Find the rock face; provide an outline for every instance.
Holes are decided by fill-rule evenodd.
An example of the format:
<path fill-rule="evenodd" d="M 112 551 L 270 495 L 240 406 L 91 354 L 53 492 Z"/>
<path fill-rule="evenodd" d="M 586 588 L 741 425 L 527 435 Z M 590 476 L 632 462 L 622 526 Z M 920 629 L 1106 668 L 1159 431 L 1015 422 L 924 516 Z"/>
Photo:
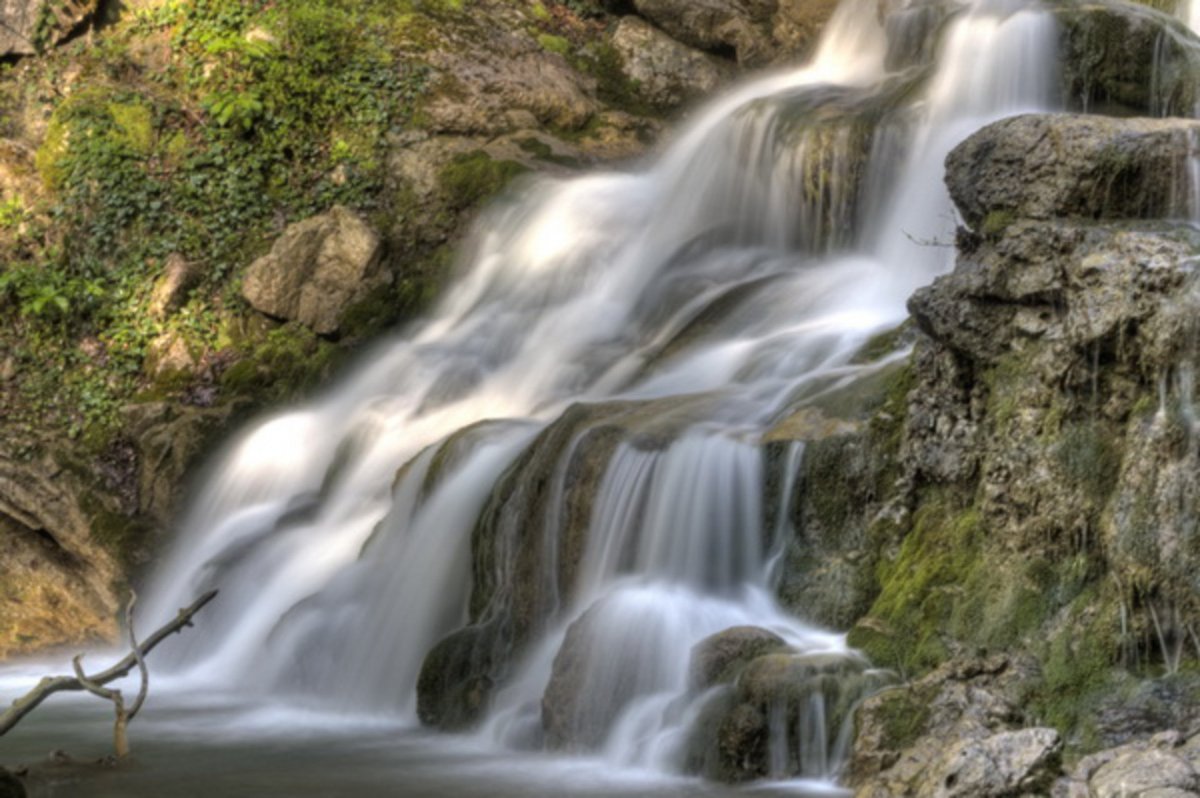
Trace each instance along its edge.
<path fill-rule="evenodd" d="M 377 233 L 358 215 L 344 208 L 336 207 L 328 212 L 290 226 L 272 248 L 271 253 L 252 263 L 245 276 L 241 293 L 255 309 L 272 317 L 301 322 L 319 334 L 332 334 L 339 330 L 343 314 L 352 304 L 364 298 L 374 288 L 389 281 L 390 277 L 380 270 L 381 241 Z"/>
<path fill-rule="evenodd" d="M 60 42 L 80 25 L 91 17 L 97 6 L 96 0 L 69 0 L 65 2 L 54 2 L 50 0 L 1 0 L 0 5 L 0 57 L 30 55 L 36 52 L 42 47 Z"/>
<path fill-rule="evenodd" d="M 1186 671 L 1195 653 L 1185 644 L 1200 604 L 1194 577 L 1200 558 L 1191 522 L 1200 496 L 1195 426 L 1190 422 L 1197 302 L 1192 264 L 1200 239 L 1190 225 L 1170 221 L 1190 210 L 1180 199 L 1184 187 L 1157 178 L 1173 171 L 1193 149 L 1197 123 L 1047 115 L 998 121 L 970 138 L 948 157 L 948 184 L 965 220 L 956 270 L 913 295 L 908 306 L 921 333 L 913 354 L 899 424 L 884 422 L 895 431 L 895 478 L 877 499 L 857 571 L 875 599 L 849 636 L 874 662 L 916 675 L 974 651 L 1023 651 L 1036 661 L 1023 700 L 1039 723 L 1057 727 L 1074 750 L 1117 744 L 1139 735 L 1190 723 L 1199 681 Z M 1019 730 L 1019 723 L 987 726 L 989 734 Z M 999 756 L 991 742 L 967 756 Z M 1020 740 L 1034 752 L 1045 740 Z"/>
<path fill-rule="evenodd" d="M 866 700 L 857 713 L 857 735 L 848 768 L 848 781 L 856 790 L 856 798 L 902 798 L 906 796 L 995 796 L 1043 794 L 1057 773 L 1062 743 L 1055 729 L 1018 727 L 1021 713 L 1016 702 L 1017 690 L 1033 676 L 1018 664 L 1000 657 L 988 660 L 951 663 L 916 682 L 884 691 Z"/>
<path fill-rule="evenodd" d="M 623 58 L 625 74 L 639 85 L 639 93 L 651 104 L 662 109 L 670 109 L 712 92 L 729 77 L 730 67 L 717 58 L 684 45 L 637 17 L 627 16 L 620 21 L 612 38 L 613 45 Z"/>
<path fill-rule="evenodd" d="M 95 496 L 86 508 L 79 505 L 80 479 L 44 453 L 16 454 L 18 441 L 11 441 L 14 454 L 0 450 L 0 557 L 5 565 L 0 581 L 0 659 L 56 646 L 93 644 L 115 636 L 117 561 L 104 544 L 119 546 L 120 540 L 104 540 L 105 528 L 95 520 L 110 513 Z"/>

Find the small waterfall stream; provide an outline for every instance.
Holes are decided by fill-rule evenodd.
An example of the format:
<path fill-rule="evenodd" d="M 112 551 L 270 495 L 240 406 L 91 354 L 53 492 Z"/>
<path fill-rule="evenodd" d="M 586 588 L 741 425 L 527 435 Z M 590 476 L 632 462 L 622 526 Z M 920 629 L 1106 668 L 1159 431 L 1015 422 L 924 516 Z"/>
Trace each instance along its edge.
<path fill-rule="evenodd" d="M 870 367 L 848 365 L 869 337 L 904 320 L 906 297 L 951 266 L 955 215 L 941 179 L 948 149 L 989 121 L 1018 112 L 1055 107 L 1057 29 L 1050 15 L 1021 0 L 936 5 L 843 0 L 811 65 L 753 80 L 709 104 L 644 170 L 534 181 L 490 209 L 464 252 L 461 277 L 428 320 L 380 348 L 361 369 L 314 403 L 257 423 L 223 453 L 186 517 L 178 544 L 155 577 L 147 616 L 164 617 L 211 585 L 223 591 L 202 626 L 162 651 L 185 684 L 238 685 L 251 693 L 287 696 L 336 713 L 415 717 L 415 689 L 427 652 L 455 630 L 508 618 L 503 647 L 512 657 L 478 734 L 504 746 L 540 745 L 543 698 L 565 639 L 586 634 L 575 721 L 588 727 L 590 747 L 617 763 L 676 770 L 689 726 L 703 711 L 703 697 L 688 693 L 688 653 L 698 641 L 733 626 L 763 626 L 787 640 L 795 657 L 853 659 L 840 633 L 815 628 L 780 606 L 772 594 L 772 550 L 787 521 L 768 534 L 762 437 L 781 417 Z M 796 723 L 772 716 L 772 774 L 835 777 L 846 738 L 818 689 Z M 600 418 L 607 443 L 591 423 L 565 424 L 571 414 Z M 536 550 L 537 568 L 515 570 L 529 550 Z M 596 475 L 590 488 L 577 484 L 580 468 Z M 471 549 L 486 537 L 489 558 Z"/>

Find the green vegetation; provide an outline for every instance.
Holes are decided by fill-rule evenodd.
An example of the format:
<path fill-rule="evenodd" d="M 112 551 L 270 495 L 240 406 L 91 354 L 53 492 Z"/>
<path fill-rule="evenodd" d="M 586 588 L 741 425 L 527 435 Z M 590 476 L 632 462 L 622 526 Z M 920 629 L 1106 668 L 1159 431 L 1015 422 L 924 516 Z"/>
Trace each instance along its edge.
<path fill-rule="evenodd" d="M 460 14 L 463 2 L 434 0 L 400 3 L 303 0 L 281 5 L 259 0 L 201 0 L 161 3 L 107 30 L 101 46 L 48 53 L 31 74 L 52 86 L 68 63 L 79 72 L 72 91 L 55 104 L 34 163 L 42 185 L 36 196 L 9 198 L 0 208 L 0 229 L 15 255 L 0 265 L 0 303 L 17 321 L 1 337 L 18 375 L 15 422 L 43 429 L 58 425 L 101 446 L 119 424 L 117 408 L 139 391 L 164 384 L 151 375 L 147 356 L 154 340 L 173 335 L 199 354 L 224 349 L 259 362 L 277 355 L 273 341 L 243 341 L 230 351 L 229 322 L 242 308 L 231 276 L 263 251 L 283 225 L 340 203 L 369 213 L 386 211 L 384 148 L 388 133 L 407 125 L 426 86 L 428 69 L 409 53 L 428 15 Z M 201 276 L 179 311 L 165 319 L 148 312 L 151 289 L 169 257 L 183 257 Z M 300 358 L 293 366 L 317 374 L 329 364 L 321 358 Z M 151 69 L 145 69 L 146 48 L 162 48 Z M 257 393 L 254 382 L 221 381 Z M 7 86 L 5 101 L 14 105 L 21 99 Z"/>

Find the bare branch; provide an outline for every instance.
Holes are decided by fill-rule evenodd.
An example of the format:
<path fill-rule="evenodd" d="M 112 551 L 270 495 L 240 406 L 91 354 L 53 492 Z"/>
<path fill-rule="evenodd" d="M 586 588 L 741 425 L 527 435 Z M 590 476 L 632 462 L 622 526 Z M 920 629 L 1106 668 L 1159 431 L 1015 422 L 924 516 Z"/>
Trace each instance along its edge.
<path fill-rule="evenodd" d="M 136 591 L 131 591 L 131 598 L 126 610 L 127 629 L 132 650 L 137 662 L 141 679 L 139 691 L 132 706 L 128 711 L 128 720 L 133 720 L 140 710 L 147 696 L 149 683 L 149 672 L 136 637 L 133 612 L 137 599 Z"/>
<path fill-rule="evenodd" d="M 180 610 L 176 618 L 157 630 L 132 652 L 110 668 L 83 680 L 79 678 L 82 670 L 78 656 L 75 660 L 76 676 L 45 677 L 30 691 L 13 702 L 10 708 L 0 715 L 0 736 L 4 735 L 52 694 L 57 692 L 91 690 L 83 681 L 98 687 L 125 676 L 152 650 L 167 637 L 191 625 L 192 617 L 215 597 L 218 591 L 214 590 L 205 594 L 189 607 Z"/>
<path fill-rule="evenodd" d="M 81 663 L 84 654 L 79 654 L 72 659 L 72 663 L 76 678 L 84 690 L 106 700 L 113 700 L 114 696 L 114 691 L 105 688 L 97 684 L 86 676 Z"/>

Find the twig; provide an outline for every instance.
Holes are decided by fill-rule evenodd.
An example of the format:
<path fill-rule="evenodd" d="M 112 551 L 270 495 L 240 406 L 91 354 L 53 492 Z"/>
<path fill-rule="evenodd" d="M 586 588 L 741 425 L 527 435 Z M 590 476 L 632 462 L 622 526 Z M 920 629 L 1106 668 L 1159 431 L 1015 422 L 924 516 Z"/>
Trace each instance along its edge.
<path fill-rule="evenodd" d="M 190 626 L 193 616 L 216 596 L 218 591 L 214 590 L 205 594 L 189 607 L 180 610 L 175 619 L 158 629 L 140 645 L 134 645 L 134 650 L 120 661 L 106 670 L 91 676 L 84 675 L 80 661 L 82 654 L 73 659 L 76 676 L 45 677 L 30 691 L 13 702 L 10 708 L 0 715 L 0 736 L 4 735 L 52 694 L 65 691 L 88 691 L 117 703 L 113 695 L 119 696 L 119 691 L 106 690 L 103 685 L 125 676 L 136 667 L 143 669 L 143 684 L 134 708 L 139 710 L 149 683 L 144 661 L 145 656 L 167 637 Z M 130 628 L 131 640 L 136 641 Z"/>

